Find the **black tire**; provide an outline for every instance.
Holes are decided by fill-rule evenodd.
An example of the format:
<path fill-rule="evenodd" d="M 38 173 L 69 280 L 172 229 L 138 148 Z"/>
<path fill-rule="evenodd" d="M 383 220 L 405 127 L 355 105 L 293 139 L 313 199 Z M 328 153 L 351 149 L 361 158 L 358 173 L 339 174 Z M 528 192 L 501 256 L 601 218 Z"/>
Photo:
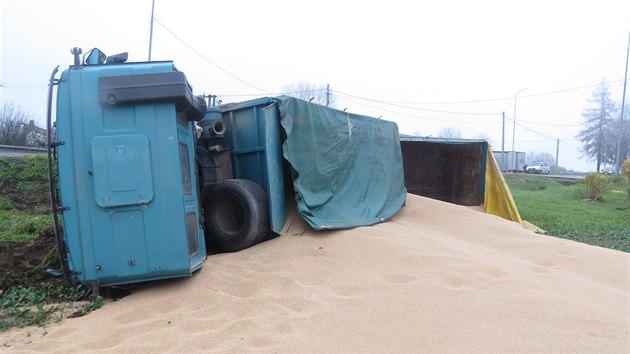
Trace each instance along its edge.
<path fill-rule="evenodd" d="M 214 243 L 224 251 L 233 252 L 243 250 L 264 240 L 269 233 L 269 222 L 268 199 L 264 190 L 257 184 L 249 180 L 239 179 L 232 179 L 219 182 L 209 193 L 204 205 L 206 232 L 210 238 L 210 242 Z"/>

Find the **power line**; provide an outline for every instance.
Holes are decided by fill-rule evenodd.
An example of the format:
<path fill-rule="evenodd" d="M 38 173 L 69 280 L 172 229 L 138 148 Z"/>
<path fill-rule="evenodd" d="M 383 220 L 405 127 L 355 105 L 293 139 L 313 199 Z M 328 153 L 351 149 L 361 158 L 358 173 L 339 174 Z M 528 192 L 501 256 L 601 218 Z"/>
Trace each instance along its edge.
<path fill-rule="evenodd" d="M 324 89 L 316 89 L 301 91 L 278 92 L 268 92 L 266 93 L 273 96 L 280 95 L 289 95 L 287 96 L 295 95 L 307 92 L 313 94 L 315 94 L 319 92 L 324 92 L 326 91 L 325 87 Z M 218 95 L 221 97 L 243 97 L 260 96 L 260 94 L 258 93 L 247 93 L 243 94 L 224 94 Z"/>
<path fill-rule="evenodd" d="M 536 131 L 527 127 L 523 125 L 518 122 L 515 124 L 533 133 L 551 140 L 555 140 L 557 139 L 556 137 L 552 137 L 543 133 Z"/>
<path fill-rule="evenodd" d="M 504 101 L 513 100 L 515 96 L 511 96 L 505 97 L 483 99 L 466 100 L 452 101 L 397 101 L 385 100 L 377 101 L 384 103 L 407 105 L 412 104 L 425 105 L 456 104 L 481 103 L 487 102 Z M 599 86 L 603 84 L 608 84 L 625 81 L 623 79 L 611 80 L 613 81 L 602 82 L 595 84 L 581 86 L 538 93 L 518 96 L 521 98 L 534 97 L 541 96 L 550 95 L 567 92 Z M 355 96 L 357 98 L 362 98 L 361 96 Z"/>
<path fill-rule="evenodd" d="M 553 141 L 555 140 L 545 139 L 543 140 L 517 140 L 518 143 L 535 143 L 546 142 Z"/>
<path fill-rule="evenodd" d="M 362 97 L 339 91 L 333 90 L 335 93 L 340 95 L 377 103 L 403 108 L 414 110 L 425 111 L 429 112 L 442 113 L 452 114 L 467 115 L 497 115 L 502 114 L 497 112 L 463 112 L 449 111 L 429 109 L 425 108 L 413 107 L 401 104 L 378 100 Z"/>
<path fill-rule="evenodd" d="M 493 115 L 501 113 L 479 112 L 461 112 L 437 110 L 425 109 L 414 107 L 405 106 L 405 105 L 416 104 L 455 104 L 478 103 L 500 101 L 513 100 L 514 96 L 500 98 L 496 98 L 473 100 L 449 101 L 401 101 L 377 100 L 335 90 L 330 90 L 342 96 L 351 97 L 363 100 L 405 108 L 416 110 L 421 110 L 439 113 L 470 115 Z M 625 81 L 622 79 L 595 84 L 544 92 L 536 94 L 524 95 L 518 97 L 520 98 L 534 97 L 561 93 L 595 87 L 603 84 L 607 84 Z M 573 125 L 569 125 L 549 123 L 530 122 L 527 123 L 542 125 L 559 126 L 580 126 L 579 124 Z M 255 96 L 259 94 L 227 94 L 221 96 L 225 97 Z M 369 107 L 380 109 L 380 108 L 371 106 Z M 277 93 L 268 93 L 271 94 L 279 94 Z M 287 94 L 291 93 L 283 93 Z"/>
<path fill-rule="evenodd" d="M 368 107 L 391 113 L 393 113 L 398 115 L 402 115 L 414 118 L 434 121 L 445 122 L 457 123 L 462 124 L 500 124 L 500 121 L 468 121 L 454 120 L 435 118 L 421 116 L 400 112 L 373 106 L 368 104 L 362 103 L 348 98 L 344 98 L 347 100 L 354 103 Z"/>
<path fill-rule="evenodd" d="M 599 86 L 603 84 L 609 84 L 618 82 L 622 82 L 625 80 L 623 79 L 616 79 L 618 80 L 606 81 L 608 82 L 603 82 L 596 84 L 589 85 L 571 88 L 552 91 L 544 92 L 543 93 L 526 95 L 521 96 L 521 98 L 541 96 L 567 92 L 584 89 L 586 88 L 590 88 Z"/>
<path fill-rule="evenodd" d="M 582 149 L 582 147 L 577 146 L 573 144 L 569 143 L 565 140 L 560 139 L 560 143 L 561 142 L 572 147 L 573 147 L 578 150 Z"/>
<path fill-rule="evenodd" d="M 582 148 L 566 141 L 568 139 L 561 139 L 557 137 L 553 137 L 540 132 L 530 128 L 523 125 L 518 122 L 515 124 L 535 134 L 543 137 L 547 139 L 546 141 L 557 141 L 557 140 L 567 145 L 579 150 Z M 506 117 L 506 119 L 513 121 L 511 118 Z"/>
<path fill-rule="evenodd" d="M 366 101 L 408 109 L 438 113 L 465 115 L 497 115 L 501 113 L 481 112 L 470 112 L 452 111 L 423 108 L 408 106 L 410 104 L 451 104 L 462 103 L 485 102 L 504 100 L 512 100 L 514 97 L 509 97 L 493 99 L 466 101 L 424 102 L 403 102 L 378 100 L 364 97 L 340 91 L 334 90 L 335 93 L 346 98 L 350 97 Z M 542 96 L 555 94 L 595 87 L 604 84 L 609 84 L 625 80 L 613 80 L 607 82 L 551 91 L 520 96 L 521 98 Z M 547 126 L 581 126 L 578 124 L 558 124 L 548 123 L 528 122 L 532 124 Z"/>
<path fill-rule="evenodd" d="M 259 91 L 261 91 L 267 94 L 271 94 L 271 93 L 252 84 L 238 77 L 215 63 L 193 47 L 176 34 L 166 26 L 157 19 L 158 18 L 153 17 L 153 20 L 156 22 L 174 37 L 183 44 L 196 54 L 198 55 L 206 61 L 217 68 L 233 78 Z"/>
<path fill-rule="evenodd" d="M 563 127 L 561 126 L 568 127 L 573 127 L 582 126 L 582 124 L 566 124 L 548 123 L 533 122 L 531 121 L 519 120 L 520 122 L 524 122 L 530 124 L 546 126 L 556 126 Z"/>
<path fill-rule="evenodd" d="M 557 140 L 564 143 L 565 144 L 575 148 L 579 150 L 582 147 L 579 147 L 564 140 L 559 138 L 550 136 L 537 131 L 527 127 L 523 125 L 518 122 L 515 124 L 533 133 L 543 137 L 549 140 L 550 141 L 555 141 Z"/>
<path fill-rule="evenodd" d="M 386 101 L 371 99 L 335 90 L 332 91 L 342 96 L 348 96 L 367 101 L 409 109 L 438 113 L 465 115 L 497 115 L 500 113 L 478 112 L 465 112 L 437 110 L 407 106 L 403 104 L 449 104 L 472 103 L 511 100 L 513 97 L 509 97 L 477 100 L 453 101 L 429 102 L 414 102 Z M 233 78 L 255 89 L 270 95 L 278 94 L 260 88 L 238 77 L 212 61 L 185 41 L 155 17 L 152 19 L 161 26 L 174 37 L 192 51 L 209 63 Z M 392 113 L 404 115 L 416 118 L 436 121 L 460 123 L 463 124 L 494 124 L 498 122 L 465 122 L 445 119 L 441 119 L 418 116 L 389 110 L 357 102 L 346 97 L 347 100 L 358 104 Z M 624 81 L 620 79 L 601 83 L 546 92 L 536 94 L 524 95 L 520 98 L 548 95 L 578 90 L 616 82 Z M 576 124 L 562 124 L 542 123 L 527 121 L 526 123 L 547 126 L 581 126 Z M 220 95 L 223 97 L 257 96 L 259 94 L 235 94 L 233 95 Z M 545 135 L 530 129 L 516 122 L 520 126 L 532 132 L 547 138 L 552 139 Z M 284 93 L 289 95 L 292 93 Z"/>

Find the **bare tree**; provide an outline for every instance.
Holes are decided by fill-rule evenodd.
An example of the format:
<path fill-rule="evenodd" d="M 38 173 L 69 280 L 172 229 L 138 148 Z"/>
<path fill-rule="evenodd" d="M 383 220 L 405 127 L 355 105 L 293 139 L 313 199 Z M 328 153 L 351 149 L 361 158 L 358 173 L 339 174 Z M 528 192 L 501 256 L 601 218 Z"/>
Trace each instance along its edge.
<path fill-rule="evenodd" d="M 452 126 L 448 126 L 448 127 L 443 128 L 439 131 L 438 136 L 438 137 L 450 139 L 457 139 L 461 138 L 461 131 L 457 128 Z"/>
<path fill-rule="evenodd" d="M 11 103 L 4 103 L 0 109 L 0 144 L 5 145 L 45 147 L 46 143 L 44 137 L 46 130 L 35 126 L 34 121 L 31 116 L 23 111 L 18 107 Z"/>
<path fill-rule="evenodd" d="M 284 86 L 283 90 L 286 95 L 325 106 L 335 107 L 336 98 L 327 85 L 309 83 L 302 81 Z"/>

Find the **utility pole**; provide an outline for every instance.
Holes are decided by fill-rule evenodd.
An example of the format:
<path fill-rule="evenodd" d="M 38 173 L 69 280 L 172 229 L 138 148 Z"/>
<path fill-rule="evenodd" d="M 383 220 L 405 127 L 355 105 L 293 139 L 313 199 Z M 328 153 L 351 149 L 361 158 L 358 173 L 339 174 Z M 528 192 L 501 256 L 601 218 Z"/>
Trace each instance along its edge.
<path fill-rule="evenodd" d="M 152 45 L 153 29 L 154 19 L 154 14 L 155 0 L 152 0 L 152 6 L 150 24 L 150 34 L 149 43 L 148 60 L 150 63 L 151 59 Z"/>
<path fill-rule="evenodd" d="M 327 84 L 326 93 L 326 106 L 329 106 L 330 102 L 330 86 L 331 85 Z"/>
<path fill-rule="evenodd" d="M 618 175 L 620 171 L 621 159 L 621 155 L 622 141 L 624 137 L 623 132 L 624 132 L 623 127 L 624 114 L 627 80 L 628 63 L 628 59 L 630 52 L 630 33 L 628 42 L 626 62 L 624 78 L 624 84 L 622 101 L 621 112 L 619 127 L 619 138 L 617 142 L 616 158 L 615 161 L 616 172 Z"/>
<path fill-rule="evenodd" d="M 556 157 L 555 166 L 555 174 L 558 174 L 559 168 L 558 169 L 559 157 L 559 147 L 560 139 L 557 139 Z"/>
<path fill-rule="evenodd" d="M 514 167 L 514 172 L 518 172 L 517 163 L 517 158 L 515 148 L 515 137 L 516 117 L 516 111 L 517 97 L 519 93 L 525 90 L 527 90 L 527 88 L 523 88 L 516 92 L 515 96 L 514 97 L 514 107 L 513 124 L 512 149 L 514 156 L 514 164 L 513 169 Z"/>
<path fill-rule="evenodd" d="M 505 170 L 501 172 L 504 172 L 506 169 L 506 161 L 505 142 L 505 113 L 503 110 L 502 115 L 502 149 L 501 147 L 502 153 L 502 166 Z"/>

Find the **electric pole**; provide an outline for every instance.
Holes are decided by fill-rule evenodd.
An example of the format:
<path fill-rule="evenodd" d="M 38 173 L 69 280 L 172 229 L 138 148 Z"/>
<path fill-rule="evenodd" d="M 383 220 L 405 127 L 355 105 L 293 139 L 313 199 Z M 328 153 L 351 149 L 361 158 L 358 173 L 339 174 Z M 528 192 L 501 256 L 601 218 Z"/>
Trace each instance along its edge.
<path fill-rule="evenodd" d="M 622 101 L 621 112 L 619 127 L 619 138 L 617 142 L 616 158 L 615 161 L 616 172 L 618 175 L 620 171 L 621 159 L 621 155 L 622 141 L 624 138 L 623 131 L 624 133 L 623 126 L 624 114 L 626 91 L 627 78 L 628 64 L 628 59 L 630 52 L 630 33 L 628 42 L 626 62 L 624 78 L 624 84 Z"/>
<path fill-rule="evenodd" d="M 516 92 L 515 96 L 514 97 L 514 107 L 513 124 L 512 145 L 512 149 L 514 156 L 514 164 L 513 168 L 515 173 L 518 172 L 517 161 L 517 155 L 515 149 L 515 137 L 516 117 L 516 109 L 517 97 L 519 93 L 525 90 L 527 90 L 527 88 L 523 88 Z"/>
<path fill-rule="evenodd" d="M 330 102 L 330 86 L 331 85 L 327 84 L 326 93 L 326 106 L 329 106 Z"/>
<path fill-rule="evenodd" d="M 150 33 L 149 44 L 148 59 L 149 63 L 151 61 L 152 43 L 153 32 L 154 16 L 154 12 L 155 0 L 152 0 L 152 6 L 150 24 Z"/>
<path fill-rule="evenodd" d="M 555 174 L 558 174 L 559 168 L 558 170 L 559 154 L 559 147 L 560 139 L 557 139 L 556 155 L 555 168 Z"/>
<path fill-rule="evenodd" d="M 503 169 L 507 170 L 506 169 L 506 161 L 505 142 L 505 113 L 503 110 L 502 115 L 502 146 L 501 151 L 502 149 L 502 155 L 501 160 L 502 158 L 502 163 Z"/>

